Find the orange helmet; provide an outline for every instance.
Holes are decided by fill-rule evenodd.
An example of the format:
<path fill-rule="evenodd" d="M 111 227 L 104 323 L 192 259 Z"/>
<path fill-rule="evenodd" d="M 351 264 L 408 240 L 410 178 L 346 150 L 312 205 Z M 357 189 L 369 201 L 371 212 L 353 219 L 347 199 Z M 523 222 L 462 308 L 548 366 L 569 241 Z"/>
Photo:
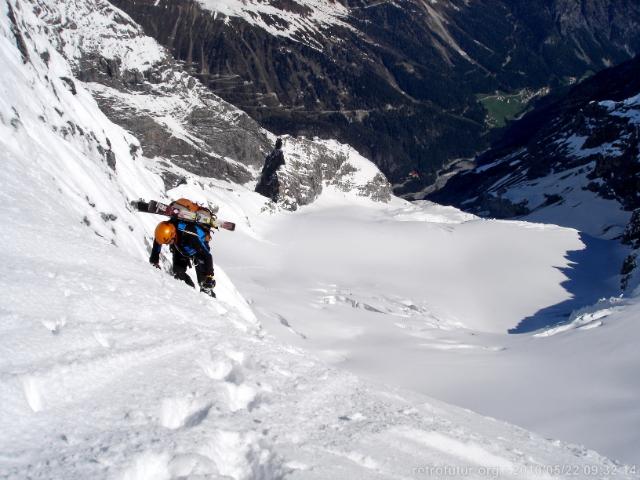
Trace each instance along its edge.
<path fill-rule="evenodd" d="M 167 221 L 163 221 L 158 224 L 155 230 L 155 239 L 157 243 L 162 244 L 170 244 L 175 240 L 176 236 L 176 227 L 172 223 Z"/>

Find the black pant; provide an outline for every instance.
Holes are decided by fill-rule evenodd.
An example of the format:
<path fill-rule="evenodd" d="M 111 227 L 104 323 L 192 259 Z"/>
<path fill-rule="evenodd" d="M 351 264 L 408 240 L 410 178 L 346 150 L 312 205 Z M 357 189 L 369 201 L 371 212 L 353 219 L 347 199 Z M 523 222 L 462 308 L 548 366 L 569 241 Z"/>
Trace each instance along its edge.
<path fill-rule="evenodd" d="M 175 278 L 183 281 L 193 288 L 195 286 L 191 278 L 186 272 L 187 268 L 191 267 L 191 258 L 183 255 L 176 249 L 172 249 L 173 259 L 173 273 Z M 197 278 L 199 284 L 203 282 L 208 275 L 213 275 L 213 266 L 211 256 L 197 255 L 193 257 Z"/>

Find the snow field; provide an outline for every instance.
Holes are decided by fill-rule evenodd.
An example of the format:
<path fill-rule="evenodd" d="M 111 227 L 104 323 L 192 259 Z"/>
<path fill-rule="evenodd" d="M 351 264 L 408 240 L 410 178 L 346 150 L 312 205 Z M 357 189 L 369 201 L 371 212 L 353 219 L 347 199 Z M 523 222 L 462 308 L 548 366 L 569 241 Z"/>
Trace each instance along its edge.
<path fill-rule="evenodd" d="M 559 461 L 580 465 L 614 466 L 595 454 L 579 448 L 550 443 L 517 428 L 429 400 L 412 393 L 364 384 L 353 375 L 328 368 L 301 350 L 281 344 L 265 334 L 253 320 L 241 315 L 242 300 L 222 292 L 220 301 L 211 300 L 98 237 L 85 227 L 55 232 L 47 241 L 59 254 L 24 255 L 24 251 L 37 251 L 33 225 L 12 228 L 12 235 L 23 240 L 4 250 L 1 259 L 9 267 L 0 287 L 13 301 L 2 306 L 1 406 L 0 473 L 8 478 L 106 478 L 147 479 L 193 477 L 248 479 L 304 478 L 411 478 L 415 467 L 453 465 L 479 479 L 487 469 L 499 469 L 508 478 L 515 477 L 517 471 Z M 53 331 L 43 320 L 51 322 L 65 317 Z"/>
<path fill-rule="evenodd" d="M 583 302 L 590 303 L 591 291 L 606 292 L 608 278 L 602 285 L 594 283 L 593 274 L 603 275 L 621 262 L 621 252 L 604 249 L 597 254 L 604 260 L 584 272 L 576 267 L 584 263 L 585 238 L 573 229 L 523 222 L 489 221 L 426 202 L 410 204 L 396 199 L 387 206 L 327 188 L 317 202 L 294 213 L 263 214 L 251 193 L 237 188 L 236 195 L 217 187 L 202 188 L 196 179 L 169 193 L 220 203 L 237 218 L 246 217 L 243 228 L 233 235 L 216 235 L 212 243 L 216 257 L 252 307 L 267 333 L 321 357 L 324 361 L 368 379 L 413 390 L 498 418 L 503 418 L 549 436 L 591 446 L 630 463 L 637 463 L 639 412 L 636 401 L 640 388 L 634 369 L 634 300 L 600 304 L 569 314 Z M 506 334 L 526 316 L 561 324 L 516 335 Z"/>

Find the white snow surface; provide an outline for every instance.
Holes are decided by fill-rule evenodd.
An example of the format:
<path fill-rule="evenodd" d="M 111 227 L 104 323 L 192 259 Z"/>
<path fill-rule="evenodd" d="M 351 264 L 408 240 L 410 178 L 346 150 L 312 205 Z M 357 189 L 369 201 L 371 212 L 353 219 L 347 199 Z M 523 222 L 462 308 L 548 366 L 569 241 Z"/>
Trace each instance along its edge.
<path fill-rule="evenodd" d="M 268 219 L 254 214 L 258 207 L 213 184 L 185 185 L 169 193 L 227 204 L 240 202 L 251 228 L 245 223 L 237 236 L 220 235 L 214 241 L 219 261 L 251 305 L 266 331 L 286 342 L 315 353 L 326 362 L 373 380 L 417 391 L 499 418 L 503 418 L 548 436 L 591 446 L 615 458 L 638 464 L 640 412 L 637 402 L 640 386 L 636 373 L 637 298 L 590 305 L 607 292 L 617 292 L 618 270 L 625 253 L 615 242 L 595 239 L 572 229 L 532 223 L 482 220 L 451 208 L 425 203 L 410 204 L 396 200 L 390 205 L 376 205 L 327 191 L 316 203 L 293 214 L 277 214 Z M 520 334 L 510 336 L 506 331 L 520 327 Z"/>
<path fill-rule="evenodd" d="M 312 47 L 321 49 L 323 45 L 316 40 L 317 35 L 324 35 L 324 31 L 333 26 L 339 26 L 349 29 L 353 28 L 343 20 L 349 13 L 349 9 L 336 0 L 293 0 L 287 7 L 283 4 L 275 5 L 267 0 L 197 0 L 204 8 L 211 11 L 215 17 L 222 15 L 228 19 L 232 17 L 240 18 L 250 24 L 258 27 L 275 36 L 283 37 L 302 42 Z"/>
<path fill-rule="evenodd" d="M 639 302 L 633 299 L 603 303 L 569 317 L 571 328 L 542 336 L 505 334 L 506 330 L 541 309 L 571 300 L 571 254 L 585 247 L 577 230 L 531 223 L 487 221 L 426 202 L 412 204 L 396 199 L 386 205 L 328 186 L 316 203 L 295 213 L 263 210 L 264 199 L 242 186 L 196 177 L 167 195 L 220 204 L 220 217 L 238 222 L 237 232 L 220 231 L 214 238 L 218 300 L 209 299 L 147 264 L 150 235 L 158 218 L 129 211 L 130 199 L 163 197 L 162 182 L 148 167 L 150 161 L 130 154 L 137 140 L 107 119 L 80 81 L 75 96 L 60 77 L 73 77 L 69 63 L 48 45 L 46 32 L 30 31 L 25 43 L 30 57 L 23 62 L 7 16 L 10 5 L 21 22 L 30 23 L 29 3 L 11 0 L 0 4 L 0 154 L 1 248 L 0 305 L 0 478 L 128 479 L 228 478 L 237 479 L 349 479 L 445 477 L 484 478 L 638 478 L 639 424 L 636 339 Z M 552 441 L 520 428 L 432 399 L 426 393 L 563 439 Z M 118 158 L 115 170 L 108 166 L 103 153 L 110 148 Z M 587 448 L 596 448 L 631 465 L 615 463 Z M 48 63 L 39 55 L 49 49 Z"/>
<path fill-rule="evenodd" d="M 64 57 L 72 62 L 80 60 L 82 52 L 95 52 L 107 59 L 120 59 L 122 70 L 137 70 L 144 72 L 169 54 L 152 38 L 143 34 L 142 28 L 133 22 L 129 16 L 120 10 L 115 8 L 106 0 L 68 0 L 56 2 L 49 0 L 38 0 L 39 6 L 46 13 L 39 16 L 53 28 L 60 28 L 61 42 L 54 47 L 64 52 Z M 52 34 L 49 41 L 56 42 L 56 37 Z M 25 10 L 29 9 L 29 2 L 24 2 Z"/>

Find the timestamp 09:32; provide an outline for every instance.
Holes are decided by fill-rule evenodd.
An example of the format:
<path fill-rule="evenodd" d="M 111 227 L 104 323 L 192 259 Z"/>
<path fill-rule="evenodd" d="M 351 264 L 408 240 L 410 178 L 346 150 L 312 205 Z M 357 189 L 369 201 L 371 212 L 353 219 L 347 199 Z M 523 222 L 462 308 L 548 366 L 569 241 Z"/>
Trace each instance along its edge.
<path fill-rule="evenodd" d="M 539 465 L 512 465 L 507 468 L 495 466 L 491 467 L 487 466 L 478 467 L 446 465 L 437 465 L 414 467 L 413 471 L 414 475 L 434 476 L 439 478 L 452 477 L 479 476 L 490 478 L 498 478 L 504 476 L 525 478 L 551 476 L 584 478 L 589 477 L 599 478 L 614 477 L 620 475 L 630 475 L 634 476 L 640 474 L 640 466 L 636 465 L 596 464 L 553 464 Z"/>
<path fill-rule="evenodd" d="M 593 464 L 551 464 L 549 465 L 515 465 L 511 473 L 518 476 L 541 475 L 545 475 L 572 477 L 603 477 L 621 475 L 637 475 L 640 471 L 639 465 Z"/>

